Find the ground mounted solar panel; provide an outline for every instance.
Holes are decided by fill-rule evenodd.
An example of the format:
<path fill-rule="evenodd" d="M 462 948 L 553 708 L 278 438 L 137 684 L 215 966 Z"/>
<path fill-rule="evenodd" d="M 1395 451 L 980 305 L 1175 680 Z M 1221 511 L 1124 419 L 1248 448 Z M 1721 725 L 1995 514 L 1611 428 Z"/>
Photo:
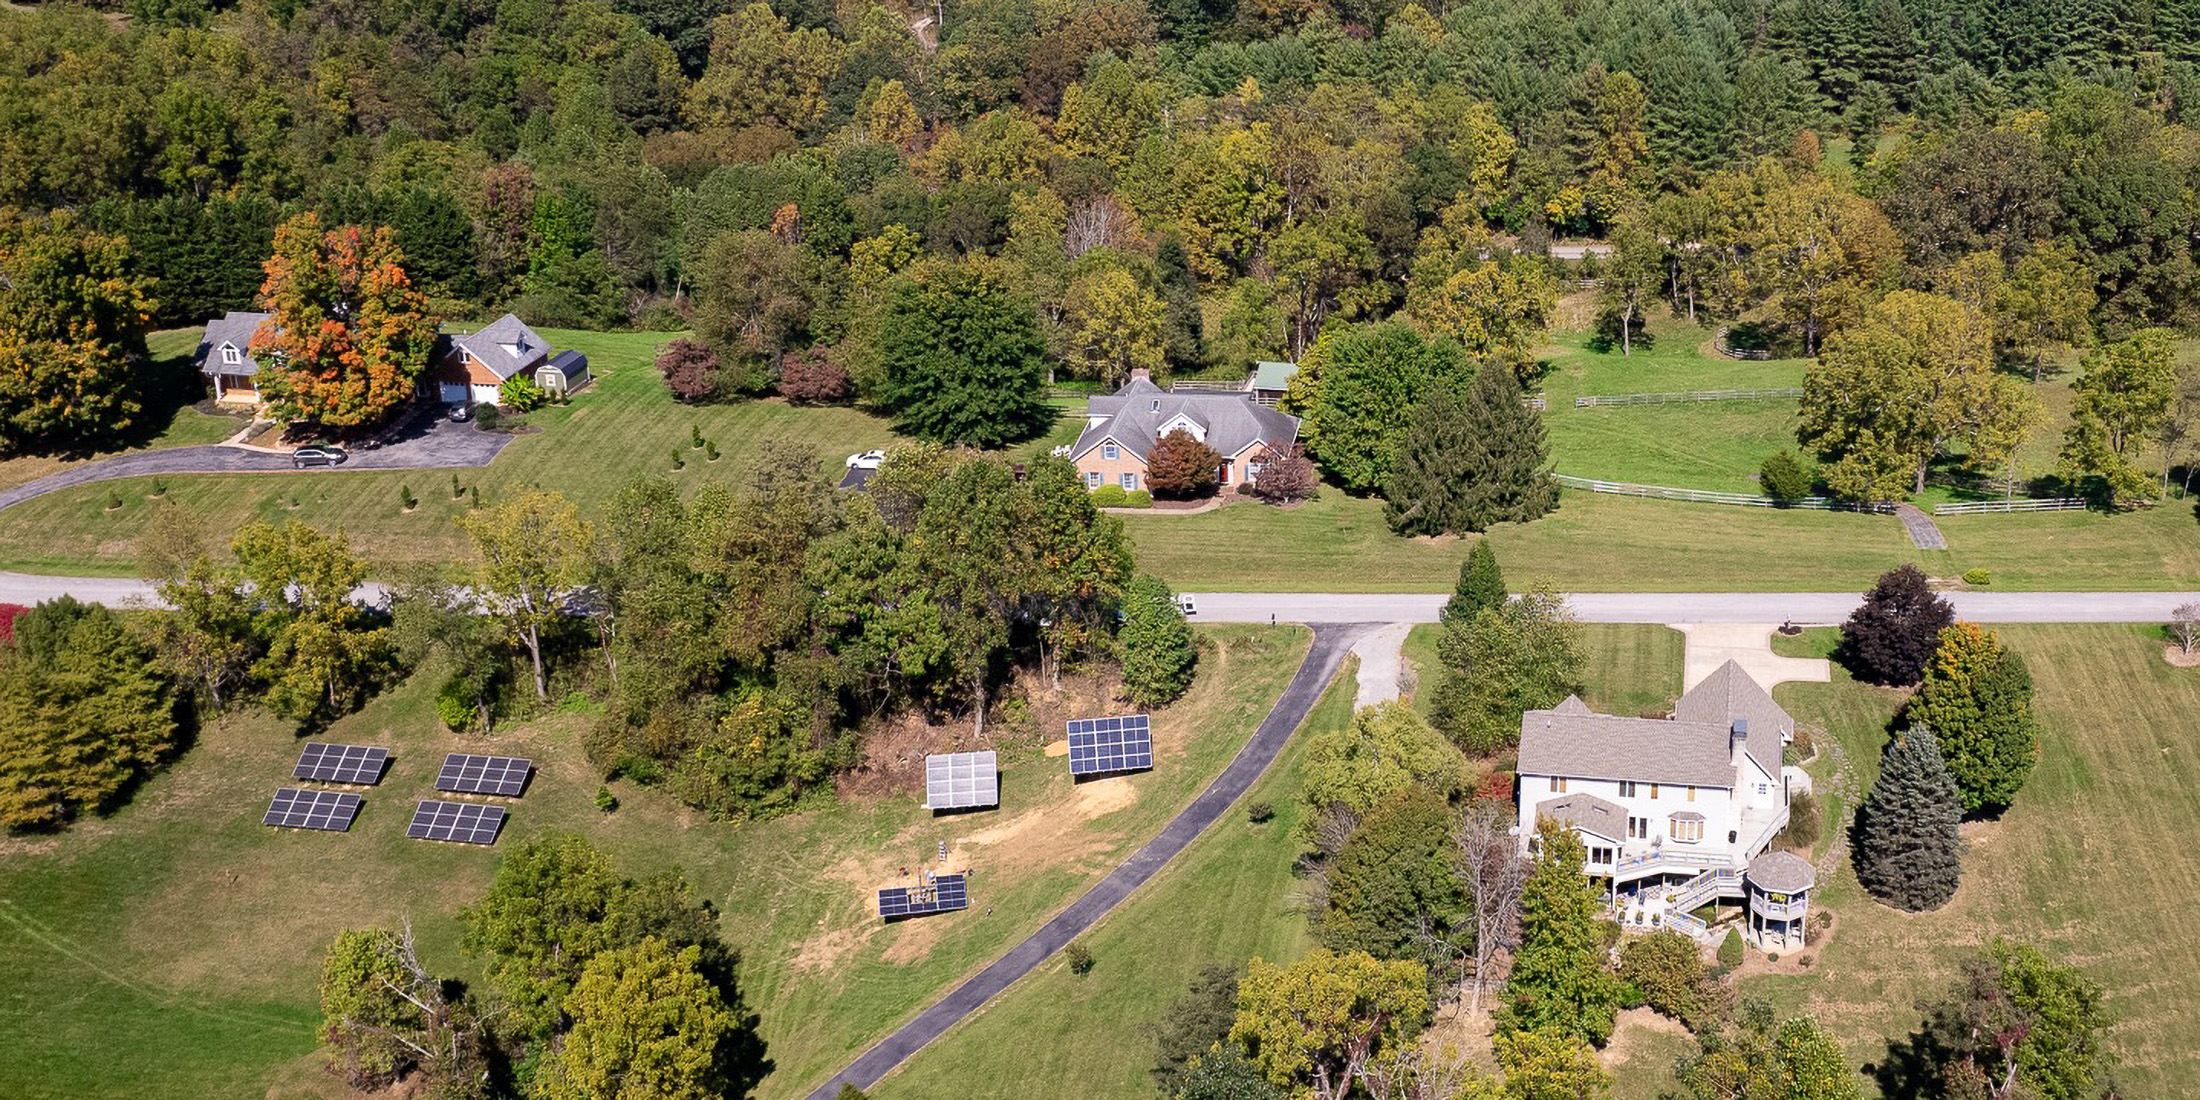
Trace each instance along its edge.
<path fill-rule="evenodd" d="M 307 742 L 294 769 L 294 777 L 319 782 L 358 785 L 373 785 L 378 783 L 389 758 L 389 751 L 386 747 L 330 744 Z"/>
<path fill-rule="evenodd" d="M 928 886 L 915 889 L 903 887 L 883 889 L 877 893 L 881 917 L 890 921 L 907 917 L 965 909 L 969 906 L 966 878 L 963 874 L 944 874 L 931 877 Z"/>
<path fill-rule="evenodd" d="M 270 826 L 344 832 L 350 828 L 363 803 L 359 794 L 289 788 L 278 788 L 263 819 L 263 823 Z"/>
<path fill-rule="evenodd" d="M 1140 714 L 1124 716 L 1073 720 L 1068 723 L 1070 769 L 1073 776 L 1099 775 L 1147 769 L 1153 766 L 1153 758 L 1149 715 Z"/>
<path fill-rule="evenodd" d="M 522 794 L 532 768 L 531 759 L 452 753 L 446 756 L 435 785 L 438 791 L 517 797 Z"/>
<path fill-rule="evenodd" d="M 502 807 L 476 803 L 420 801 L 406 835 L 412 838 L 487 845 L 494 843 L 506 814 Z"/>
<path fill-rule="evenodd" d="M 930 755 L 926 757 L 927 785 L 926 807 L 936 811 L 968 808 L 995 807 L 999 805 L 999 782 L 996 752 L 991 751 Z"/>

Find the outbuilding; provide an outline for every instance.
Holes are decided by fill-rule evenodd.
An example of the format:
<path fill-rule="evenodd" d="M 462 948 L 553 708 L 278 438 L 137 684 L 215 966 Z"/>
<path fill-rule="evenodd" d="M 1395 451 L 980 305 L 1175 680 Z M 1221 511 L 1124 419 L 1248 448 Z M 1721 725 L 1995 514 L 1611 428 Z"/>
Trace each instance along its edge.
<path fill-rule="evenodd" d="M 568 394 L 584 388 L 591 380 L 588 361 L 584 354 L 576 350 L 567 350 L 557 354 L 535 372 L 535 381 L 544 391 L 555 394 Z"/>

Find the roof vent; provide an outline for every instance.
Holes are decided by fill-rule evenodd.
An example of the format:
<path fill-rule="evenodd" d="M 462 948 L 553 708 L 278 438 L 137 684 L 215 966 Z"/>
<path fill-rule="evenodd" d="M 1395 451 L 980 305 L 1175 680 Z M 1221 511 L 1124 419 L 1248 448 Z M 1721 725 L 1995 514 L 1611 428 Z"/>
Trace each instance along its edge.
<path fill-rule="evenodd" d="M 1746 739 L 1749 733 L 1749 723 L 1746 717 L 1733 719 L 1731 730 L 1734 739 Z"/>

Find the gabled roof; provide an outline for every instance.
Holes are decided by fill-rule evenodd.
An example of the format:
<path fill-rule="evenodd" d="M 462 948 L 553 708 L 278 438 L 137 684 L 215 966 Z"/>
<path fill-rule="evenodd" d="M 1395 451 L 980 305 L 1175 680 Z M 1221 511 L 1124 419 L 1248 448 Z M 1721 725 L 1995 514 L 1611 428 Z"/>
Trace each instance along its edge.
<path fill-rule="evenodd" d="M 1576 713 L 1557 709 L 1524 712 L 1517 766 L 1518 774 L 1678 784 L 1731 789 L 1738 782 L 1731 754 L 1730 733 L 1727 725 L 1593 714 L 1584 708 Z"/>
<path fill-rule="evenodd" d="M 261 370 L 260 364 L 248 353 L 252 338 L 260 326 L 271 315 L 263 312 L 231 311 L 207 324 L 203 337 L 195 352 L 200 372 L 204 374 L 255 375 Z M 216 351 L 225 344 L 232 345 L 240 352 L 241 362 L 234 364 L 223 363 Z"/>
<path fill-rule="evenodd" d="M 1069 453 L 1074 460 L 1109 438 L 1143 460 L 1156 441 L 1159 428 L 1181 414 L 1206 428 L 1206 445 L 1226 457 L 1238 454 L 1258 441 L 1279 449 L 1295 441 L 1299 425 L 1299 419 L 1262 406 L 1243 393 L 1166 392 L 1146 378 L 1135 377 L 1114 394 L 1090 399 L 1087 411 L 1088 425 Z"/>
<path fill-rule="evenodd" d="M 1536 817 L 1547 817 L 1615 841 L 1624 840 L 1627 814 L 1621 806 L 1585 793 L 1576 793 L 1555 798 L 1536 804 Z"/>
<path fill-rule="evenodd" d="M 1595 713 L 1577 695 L 1569 695 L 1565 700 L 1551 710 L 1555 714 L 1572 716 L 1591 715 Z"/>
<path fill-rule="evenodd" d="M 549 345 L 543 338 L 513 314 L 507 313 L 473 333 L 449 335 L 445 337 L 451 345 L 471 356 L 502 381 L 523 370 L 539 366 L 548 357 Z M 504 349 L 507 344 L 517 345 L 518 351 L 516 355 Z"/>
<path fill-rule="evenodd" d="M 1298 371 L 1298 365 L 1290 362 L 1261 361 L 1256 363 L 1251 381 L 1251 388 L 1258 390 L 1269 390 L 1278 391 L 1286 389 L 1289 381 Z"/>
<path fill-rule="evenodd" d="M 1749 728 L 1747 752 L 1769 776 L 1780 776 L 1783 758 L 1781 746 L 1793 736 L 1793 719 L 1736 662 L 1729 660 L 1676 701 L 1675 716 L 1677 720 L 1723 724 L 1730 728 L 1736 719 L 1747 720 Z"/>

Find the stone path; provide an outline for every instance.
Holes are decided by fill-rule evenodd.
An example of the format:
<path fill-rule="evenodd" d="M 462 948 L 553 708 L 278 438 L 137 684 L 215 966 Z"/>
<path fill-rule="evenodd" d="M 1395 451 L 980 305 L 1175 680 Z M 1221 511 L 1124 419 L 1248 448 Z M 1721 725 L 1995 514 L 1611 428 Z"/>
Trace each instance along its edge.
<path fill-rule="evenodd" d="M 1946 550 L 1948 545 L 1943 534 L 1929 515 L 1914 505 L 1905 503 L 1896 506 L 1896 514 L 1903 524 L 1915 547 L 1919 549 Z"/>
<path fill-rule="evenodd" d="M 1768 693 L 1777 684 L 1790 681 L 1830 682 L 1830 663 L 1824 659 L 1791 658 L 1773 654 L 1770 642 L 1778 624 L 1720 623 L 1679 623 L 1671 625 L 1686 636 L 1683 691 L 1694 687 L 1730 659 L 1736 662 Z"/>
<path fill-rule="evenodd" d="M 1412 627 L 1411 623 L 1391 623 L 1374 630 L 1362 637 L 1350 651 L 1359 659 L 1357 685 L 1356 707 L 1364 707 L 1397 699 L 1402 691 L 1403 666 L 1402 647 Z"/>

